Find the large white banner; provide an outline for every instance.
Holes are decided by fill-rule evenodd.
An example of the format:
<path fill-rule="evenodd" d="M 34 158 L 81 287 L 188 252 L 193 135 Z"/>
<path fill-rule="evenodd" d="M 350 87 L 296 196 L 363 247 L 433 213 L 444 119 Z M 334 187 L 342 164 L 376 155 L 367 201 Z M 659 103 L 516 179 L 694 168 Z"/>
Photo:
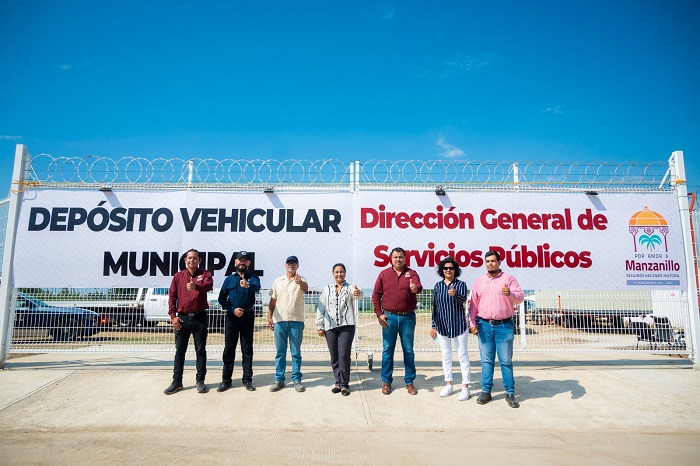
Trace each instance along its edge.
<path fill-rule="evenodd" d="M 352 259 L 352 195 L 348 193 L 262 194 L 172 191 L 160 192 L 52 191 L 34 191 L 24 198 L 17 237 L 14 273 L 15 287 L 146 287 L 169 286 L 172 274 L 185 267 L 181 259 L 189 248 L 197 249 L 203 258 L 202 267 L 214 272 L 215 287 L 221 286 L 226 275 L 232 273 L 236 252 L 246 250 L 253 259 L 252 267 L 261 278 L 263 287 L 270 286 L 275 277 L 284 274 L 285 258 L 295 254 L 300 260 L 299 273 L 318 286 L 332 279 L 331 270 L 334 261 L 349 263 Z"/>
<path fill-rule="evenodd" d="M 376 274 L 381 267 L 388 266 L 391 248 L 399 246 L 407 251 L 407 263 L 417 270 L 425 287 L 437 281 L 436 264 L 447 255 L 454 257 L 462 267 L 462 279 L 470 286 L 479 274 L 485 273 L 484 254 L 491 249 L 500 253 L 503 270 L 514 275 L 524 289 L 608 289 L 655 288 L 676 289 L 685 287 L 685 267 L 680 217 L 675 196 L 671 194 L 639 194 L 529 193 L 459 192 L 437 197 L 434 193 L 368 193 L 355 195 L 355 240 L 360 247 L 355 249 L 356 271 L 362 276 Z M 371 258 L 367 258 L 367 248 L 371 249 Z"/>
<path fill-rule="evenodd" d="M 483 258 L 485 251 L 496 250 L 502 255 L 502 269 L 514 275 L 525 289 L 681 289 L 686 288 L 684 254 L 678 207 L 673 193 L 626 194 L 454 192 L 441 197 L 432 192 L 385 192 L 265 194 L 176 191 L 117 192 L 42 190 L 24 193 L 16 244 L 13 284 L 18 287 L 69 287 L 82 288 L 167 286 L 173 273 L 185 266 L 180 259 L 190 247 L 202 252 L 203 266 L 213 271 L 217 287 L 233 269 L 235 254 L 244 249 L 254 257 L 253 267 L 265 288 L 284 271 L 284 260 L 291 254 L 300 259 L 300 272 L 316 290 L 332 281 L 332 265 L 341 261 L 347 266 L 349 282 L 371 289 L 379 270 L 389 266 L 390 250 L 398 246 L 407 251 L 407 263 L 418 272 L 426 289 L 439 280 L 434 267 L 447 255 L 455 257 L 463 268 L 462 278 L 470 286 L 478 275 L 485 272 Z"/>

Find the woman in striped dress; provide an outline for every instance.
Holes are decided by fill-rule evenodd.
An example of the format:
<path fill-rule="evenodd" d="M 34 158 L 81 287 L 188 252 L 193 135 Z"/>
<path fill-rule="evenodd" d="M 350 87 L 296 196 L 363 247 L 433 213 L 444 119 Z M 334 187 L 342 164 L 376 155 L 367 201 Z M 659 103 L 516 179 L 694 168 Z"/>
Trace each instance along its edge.
<path fill-rule="evenodd" d="M 334 283 L 325 287 L 320 295 L 317 310 L 316 326 L 319 337 L 325 335 L 331 358 L 331 364 L 335 378 L 335 385 L 332 389 L 332 393 L 340 393 L 344 396 L 350 395 L 349 386 L 352 342 L 354 338 L 357 319 L 357 306 L 356 301 L 363 295 L 356 285 L 351 285 L 346 282 L 346 270 L 344 265 L 340 263 L 333 266 Z"/>
<path fill-rule="evenodd" d="M 452 342 L 453 340 L 458 354 L 461 370 L 463 387 L 458 398 L 461 402 L 470 398 L 470 362 L 468 356 L 467 340 L 469 335 L 467 317 L 465 313 L 465 303 L 467 299 L 467 285 L 462 281 L 457 279 L 461 274 L 461 268 L 452 257 L 447 257 L 439 263 L 437 272 L 442 279 L 435 284 L 433 297 L 434 301 L 432 317 L 432 326 L 430 334 L 433 339 L 437 338 L 441 348 L 443 370 L 446 384 L 440 393 L 440 397 L 447 397 L 454 392 L 452 370 Z"/>

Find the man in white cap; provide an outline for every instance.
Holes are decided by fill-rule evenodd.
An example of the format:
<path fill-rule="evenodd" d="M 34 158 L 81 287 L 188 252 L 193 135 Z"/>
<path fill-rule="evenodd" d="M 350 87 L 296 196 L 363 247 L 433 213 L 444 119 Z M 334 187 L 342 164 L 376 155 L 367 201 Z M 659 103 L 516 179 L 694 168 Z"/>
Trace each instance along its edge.
<path fill-rule="evenodd" d="M 271 330 L 273 330 L 276 349 L 275 366 L 275 383 L 270 387 L 270 391 L 276 392 L 285 387 L 285 378 L 287 345 L 288 341 L 292 360 L 292 381 L 297 392 L 305 391 L 302 381 L 301 364 L 302 360 L 300 348 L 302 341 L 304 326 L 304 294 L 308 289 L 307 280 L 298 274 L 299 262 L 297 256 L 288 256 L 285 262 L 286 274 L 275 279 L 270 292 L 271 299 L 269 304 L 268 323 Z"/>

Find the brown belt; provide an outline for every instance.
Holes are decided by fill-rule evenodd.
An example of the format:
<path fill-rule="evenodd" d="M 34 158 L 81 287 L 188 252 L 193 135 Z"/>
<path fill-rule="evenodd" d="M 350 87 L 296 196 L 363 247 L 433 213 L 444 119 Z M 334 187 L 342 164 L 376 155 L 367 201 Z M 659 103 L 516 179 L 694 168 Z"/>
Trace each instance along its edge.
<path fill-rule="evenodd" d="M 385 309 L 383 309 L 384 314 L 385 313 L 399 315 L 403 315 L 410 314 L 415 312 L 414 310 L 404 311 L 393 311 Z"/>

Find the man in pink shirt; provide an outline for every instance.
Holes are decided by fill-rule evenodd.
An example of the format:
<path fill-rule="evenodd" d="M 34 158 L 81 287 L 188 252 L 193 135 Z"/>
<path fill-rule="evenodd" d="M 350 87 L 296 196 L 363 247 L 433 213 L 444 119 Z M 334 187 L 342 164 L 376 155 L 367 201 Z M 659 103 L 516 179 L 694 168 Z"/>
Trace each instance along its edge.
<path fill-rule="evenodd" d="M 523 302 L 524 294 L 516 279 L 500 270 L 501 261 L 499 254 L 489 250 L 485 255 L 486 274 L 477 278 L 472 289 L 469 311 L 470 332 L 478 336 L 482 370 L 481 393 L 476 402 L 482 405 L 488 403 L 491 399 L 496 354 L 499 362 L 508 405 L 513 408 L 518 408 L 519 404 L 515 399 L 515 386 L 512 363 L 514 332 L 514 306 Z"/>

